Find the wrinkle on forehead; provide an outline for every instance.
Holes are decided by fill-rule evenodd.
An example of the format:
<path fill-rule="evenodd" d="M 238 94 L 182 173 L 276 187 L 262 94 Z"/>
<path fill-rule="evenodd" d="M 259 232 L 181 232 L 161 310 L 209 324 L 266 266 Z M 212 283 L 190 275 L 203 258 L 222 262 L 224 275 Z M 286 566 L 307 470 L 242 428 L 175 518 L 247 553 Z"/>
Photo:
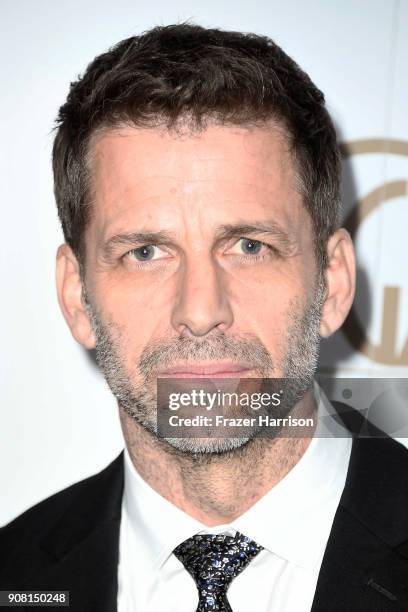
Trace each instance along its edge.
<path fill-rule="evenodd" d="M 121 147 L 120 159 L 113 160 L 110 156 L 112 152 L 106 145 L 119 139 L 128 140 L 133 140 L 138 133 L 145 142 L 144 154 L 149 156 L 148 162 L 143 156 L 136 160 L 141 168 L 146 167 L 149 174 L 152 169 L 151 162 L 158 159 L 163 150 L 171 151 L 176 144 L 179 157 L 178 164 L 188 163 L 190 172 L 189 179 L 206 180 L 207 176 L 193 174 L 195 169 L 191 164 L 191 160 L 217 164 L 221 161 L 228 164 L 228 157 L 231 157 L 232 163 L 236 163 L 237 153 L 242 152 L 242 156 L 246 163 L 253 161 L 254 166 L 259 166 L 260 159 L 266 161 L 279 150 L 279 157 L 275 156 L 274 164 L 279 159 L 279 170 L 293 171 L 289 146 L 283 128 L 279 127 L 234 127 L 210 126 L 205 132 L 205 139 L 201 137 L 204 133 L 185 135 L 181 136 L 167 130 L 132 128 L 127 127 L 111 129 L 106 129 L 96 133 L 90 141 L 88 159 L 90 169 L 95 171 L 95 165 L 103 161 L 109 164 L 116 163 L 124 164 L 129 153 L 125 146 Z M 166 175 L 163 170 L 174 166 L 174 159 L 169 157 L 169 165 L 163 164 L 164 160 L 160 158 L 161 174 L 165 179 Z M 235 138 L 225 138 L 226 134 L 235 136 Z M 159 143 L 162 151 L 156 150 Z M 268 168 L 266 164 L 263 169 L 267 172 Z M 202 168 L 198 168 L 198 172 L 203 172 Z M 153 150 L 149 152 L 149 144 Z M 239 176 L 234 177 L 239 180 Z"/>
<path fill-rule="evenodd" d="M 196 226 L 205 222 L 221 207 L 227 216 L 235 214 L 235 208 L 263 215 L 276 204 L 280 215 L 290 224 L 297 226 L 302 216 L 301 206 L 291 202 L 299 200 L 299 192 L 296 188 L 296 178 L 284 128 L 273 126 L 263 127 L 211 126 L 199 134 L 175 134 L 167 130 L 125 127 L 102 131 L 96 135 L 91 143 L 92 152 L 90 158 L 94 180 L 93 189 L 93 204 L 99 208 L 98 218 L 105 216 L 108 225 L 117 218 L 118 227 L 123 220 L 123 228 L 115 227 L 115 231 L 124 231 L 135 206 L 144 217 L 143 222 L 151 221 L 155 213 L 155 207 L 160 207 L 160 221 L 164 228 L 171 215 L 180 214 L 179 221 L 184 225 L 187 219 Z M 219 220 L 226 223 L 228 218 Z"/>
<path fill-rule="evenodd" d="M 293 164 L 288 133 L 281 123 L 274 120 L 270 120 L 259 124 L 238 126 L 210 123 L 206 129 L 196 130 L 187 128 L 183 130 L 169 129 L 164 126 L 140 127 L 121 124 L 114 126 L 100 126 L 89 138 L 87 150 L 87 161 L 89 170 L 93 169 L 96 157 L 100 151 L 100 141 L 111 138 L 121 138 L 126 139 L 133 138 L 136 133 L 148 135 L 161 139 L 163 143 L 167 140 L 178 142 L 194 141 L 199 142 L 204 132 L 213 136 L 212 140 L 214 144 L 221 141 L 225 144 L 223 137 L 226 131 L 241 137 L 241 147 L 244 153 L 252 157 L 262 156 L 266 158 L 270 155 L 271 141 L 280 142 L 282 158 L 282 164 Z M 218 156 L 214 154 L 207 158 L 217 160 Z M 258 134 L 257 142 L 253 138 L 254 133 Z M 234 151 L 238 143 L 233 143 Z"/>

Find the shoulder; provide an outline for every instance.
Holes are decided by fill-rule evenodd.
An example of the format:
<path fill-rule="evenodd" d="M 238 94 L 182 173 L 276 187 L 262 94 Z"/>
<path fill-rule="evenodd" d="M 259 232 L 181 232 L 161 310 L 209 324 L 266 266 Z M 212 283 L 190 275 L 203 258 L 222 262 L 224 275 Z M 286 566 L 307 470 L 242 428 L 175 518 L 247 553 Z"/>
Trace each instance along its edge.
<path fill-rule="evenodd" d="M 341 500 L 341 505 L 385 540 L 390 543 L 399 541 L 402 534 L 408 535 L 408 514 L 405 510 L 408 506 L 408 449 L 397 441 L 384 435 L 377 438 L 355 438 L 353 442 L 345 488 Z"/>
<path fill-rule="evenodd" d="M 371 477 L 375 481 L 377 489 L 386 491 L 398 485 L 398 489 L 403 495 L 408 494 L 408 482 L 406 469 L 408 468 L 408 449 L 398 441 L 384 434 L 380 437 L 364 438 L 355 438 L 353 441 L 349 470 L 349 475 L 352 480 L 357 479 L 361 486 L 364 481 L 369 484 Z"/>
<path fill-rule="evenodd" d="M 31 549 L 36 546 L 57 524 L 59 529 L 63 529 L 65 524 L 72 521 L 74 514 L 79 521 L 81 512 L 89 512 L 90 506 L 99 506 L 107 490 L 120 487 L 123 476 L 122 472 L 123 452 L 118 457 L 99 473 L 88 477 L 54 494 L 30 508 L 0 529 L 0 570 L 6 558 L 10 559 L 14 551 Z"/>

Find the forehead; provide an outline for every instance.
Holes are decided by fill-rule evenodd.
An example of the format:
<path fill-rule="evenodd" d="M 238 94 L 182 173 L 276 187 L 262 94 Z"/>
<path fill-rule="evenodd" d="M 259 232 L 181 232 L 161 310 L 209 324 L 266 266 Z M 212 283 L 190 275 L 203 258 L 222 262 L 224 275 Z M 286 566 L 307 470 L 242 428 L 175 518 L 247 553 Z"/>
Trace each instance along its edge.
<path fill-rule="evenodd" d="M 196 215 L 205 225 L 232 222 L 235 218 L 249 222 L 252 216 L 270 218 L 272 212 L 283 224 L 296 226 L 305 222 L 306 213 L 296 186 L 296 176 L 283 129 L 276 126 L 243 128 L 212 125 L 198 133 L 173 133 L 163 129 L 143 129 L 128 127 L 102 132 L 90 142 L 90 164 L 93 199 L 92 223 L 102 232 L 126 230 L 127 223 L 150 224 L 174 225 Z"/>

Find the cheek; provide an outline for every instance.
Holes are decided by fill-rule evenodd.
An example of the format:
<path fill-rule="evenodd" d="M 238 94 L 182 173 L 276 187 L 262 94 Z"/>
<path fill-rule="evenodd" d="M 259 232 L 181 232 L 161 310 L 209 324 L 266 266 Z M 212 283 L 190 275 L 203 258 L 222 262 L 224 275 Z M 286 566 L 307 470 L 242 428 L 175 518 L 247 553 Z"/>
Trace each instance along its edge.
<path fill-rule="evenodd" d="M 131 341 L 132 345 L 137 344 L 143 346 L 154 336 L 158 334 L 160 328 L 169 329 L 165 325 L 169 318 L 169 309 L 174 300 L 174 292 L 169 283 L 159 282 L 151 278 L 150 282 L 140 279 L 129 279 L 125 282 L 117 279 L 113 280 L 105 279 L 95 290 L 97 302 L 100 306 L 103 316 L 112 321 L 121 329 L 121 333 Z"/>
<path fill-rule="evenodd" d="M 307 289 L 297 276 L 286 274 L 257 280 L 248 278 L 246 283 L 230 283 L 229 293 L 234 312 L 235 325 L 238 333 L 251 333 L 259 338 L 274 359 L 280 361 L 287 352 L 287 336 L 293 317 L 304 311 L 306 301 Z"/>
<path fill-rule="evenodd" d="M 293 293 L 290 284 L 264 280 L 260 282 L 249 282 L 243 287 L 237 287 L 231 286 L 231 301 L 235 316 L 235 323 L 241 330 L 256 334 L 266 345 L 270 342 L 274 343 L 282 334 L 287 324 L 290 300 Z"/>

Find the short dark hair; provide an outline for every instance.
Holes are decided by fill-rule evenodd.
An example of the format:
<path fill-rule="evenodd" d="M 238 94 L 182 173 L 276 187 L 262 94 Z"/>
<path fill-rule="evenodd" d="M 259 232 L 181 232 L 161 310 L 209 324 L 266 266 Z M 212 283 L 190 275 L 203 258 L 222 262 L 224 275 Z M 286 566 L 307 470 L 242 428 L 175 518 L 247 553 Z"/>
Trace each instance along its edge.
<path fill-rule="evenodd" d="M 258 125 L 273 120 L 284 127 L 299 181 L 299 187 L 313 223 L 315 252 L 321 270 L 327 266 L 326 242 L 340 223 L 340 159 L 334 126 L 326 109 L 322 92 L 316 87 L 305 72 L 268 37 L 200 27 L 191 23 L 154 28 L 140 35 L 123 40 L 91 62 L 82 77 L 72 84 L 66 102 L 60 109 L 57 121 L 57 132 L 53 149 L 53 165 L 56 201 L 65 239 L 81 262 L 84 258 L 83 234 L 92 212 L 87 161 L 90 138 L 99 128 L 112 128 L 124 124 L 140 127 L 165 125 L 170 130 L 186 119 L 196 129 L 202 129 L 210 121 L 228 125 Z"/>

